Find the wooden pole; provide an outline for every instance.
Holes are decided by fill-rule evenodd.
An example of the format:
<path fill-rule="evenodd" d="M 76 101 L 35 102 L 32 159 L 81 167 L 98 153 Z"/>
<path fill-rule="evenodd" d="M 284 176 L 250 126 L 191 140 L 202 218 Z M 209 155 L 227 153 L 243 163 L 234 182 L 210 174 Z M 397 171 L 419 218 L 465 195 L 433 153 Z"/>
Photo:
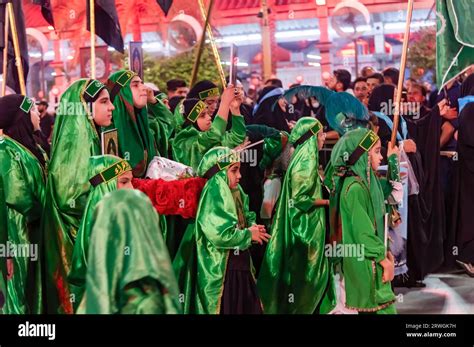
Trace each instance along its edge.
<path fill-rule="evenodd" d="M 271 35 L 269 23 L 268 8 L 267 0 L 261 0 L 262 12 L 263 10 L 262 17 L 263 22 L 262 27 L 262 52 L 263 70 L 263 74 L 264 80 L 270 79 L 272 72 L 271 39 Z"/>
<path fill-rule="evenodd" d="M 1 93 L 2 96 L 5 96 L 6 92 L 7 78 L 8 56 L 9 33 L 9 18 L 8 11 L 5 11 L 5 25 L 4 29 L 5 37 L 5 46 L 3 52 L 3 77 Z"/>
<path fill-rule="evenodd" d="M 222 66 L 221 61 L 218 50 L 216 45 L 211 26 L 209 22 L 205 29 L 207 31 L 207 35 L 209 39 L 216 66 L 218 70 L 221 83 L 224 89 L 226 87 L 226 83 L 224 70 Z M 199 5 L 201 14 L 204 21 L 206 21 L 206 14 L 203 0 L 198 0 Z"/>
<path fill-rule="evenodd" d="M 208 27 L 211 14 L 214 2 L 214 0 L 210 0 L 208 9 L 204 25 L 204 29 L 199 44 L 197 53 L 192 72 L 192 75 L 190 83 L 190 89 L 195 84 L 197 77 L 198 72 L 203 49 L 205 44 L 206 34 L 206 30 L 204 30 Z M 224 85 L 225 87 L 225 82 Z"/>
<path fill-rule="evenodd" d="M 7 6 L 8 15 L 9 15 L 10 26 L 12 34 L 13 43 L 15 55 L 16 64 L 17 68 L 20 87 L 21 94 L 26 96 L 26 90 L 22 64 L 19 44 L 14 14 L 13 11 L 13 7 L 12 3 L 8 2 L 6 6 Z"/>
<path fill-rule="evenodd" d="M 408 43 L 410 34 L 410 26 L 412 17 L 413 7 L 414 0 L 408 0 L 408 4 L 407 15 L 403 45 L 400 68 L 398 84 L 396 93 L 395 108 L 392 133 L 391 138 L 391 145 L 394 146 L 396 141 L 396 136 L 398 131 L 398 127 L 400 114 L 400 108 L 405 69 L 406 65 L 408 47 Z"/>
<path fill-rule="evenodd" d="M 95 1 L 93 0 L 89 0 L 90 20 L 90 46 L 91 52 L 90 50 L 91 55 L 90 62 L 90 78 L 95 79 L 96 77 L 96 64 L 95 43 L 96 39 L 95 34 Z"/>

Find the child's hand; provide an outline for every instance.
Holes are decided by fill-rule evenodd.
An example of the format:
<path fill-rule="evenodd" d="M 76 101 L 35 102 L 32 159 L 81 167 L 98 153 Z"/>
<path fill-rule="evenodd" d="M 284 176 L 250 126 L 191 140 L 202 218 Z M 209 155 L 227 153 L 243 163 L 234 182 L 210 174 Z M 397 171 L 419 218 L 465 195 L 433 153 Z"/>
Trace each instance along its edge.
<path fill-rule="evenodd" d="M 252 237 L 252 241 L 259 243 L 261 246 L 264 242 L 268 242 L 268 241 L 271 236 L 268 234 L 266 232 L 265 226 L 261 225 L 258 225 L 254 224 L 248 229 L 251 231 Z"/>
<path fill-rule="evenodd" d="M 395 154 L 399 159 L 400 153 L 399 149 L 396 145 L 392 147 L 391 142 L 388 143 L 387 153 L 387 157 L 389 157 L 393 154 Z M 414 143 L 412 140 L 406 140 L 408 141 L 412 141 Z M 405 143 L 404 144 L 405 146 Z"/>
<path fill-rule="evenodd" d="M 382 278 L 383 283 L 389 282 L 393 280 L 394 276 L 394 263 L 388 258 L 386 258 L 380 262 L 380 266 L 381 265 L 383 269 L 383 273 Z"/>
<path fill-rule="evenodd" d="M 225 105 L 226 107 L 230 107 L 231 103 L 235 98 L 235 93 L 234 95 L 235 88 L 231 84 L 226 88 L 225 88 L 221 96 L 221 104 Z"/>

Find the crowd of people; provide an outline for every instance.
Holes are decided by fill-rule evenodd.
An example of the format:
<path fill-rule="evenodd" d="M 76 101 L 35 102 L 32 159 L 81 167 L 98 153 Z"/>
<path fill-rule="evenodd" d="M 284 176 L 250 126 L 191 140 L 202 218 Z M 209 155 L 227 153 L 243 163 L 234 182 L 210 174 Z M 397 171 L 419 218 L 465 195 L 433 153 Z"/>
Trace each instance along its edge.
<path fill-rule="evenodd" d="M 291 85 L 285 90 L 282 81 L 274 77 L 264 82 L 257 72 L 250 75 L 247 91 L 241 82 L 220 88 L 213 81 L 203 80 L 190 87 L 180 79 L 168 80 L 166 93 L 149 86 L 134 72 L 125 69 L 112 73 L 105 84 L 93 79 L 76 79 L 61 96 L 53 116 L 47 102 L 16 94 L 0 97 L 0 245 L 8 245 L 0 258 L 0 311 L 4 313 L 189 313 L 220 314 L 300 313 L 313 314 L 340 313 L 396 313 L 395 287 L 424 287 L 423 279 L 431 273 L 460 267 L 474 277 L 474 229 L 469 217 L 474 205 L 474 155 L 473 149 L 474 75 L 468 71 L 438 91 L 412 78 L 405 80 L 395 143 L 391 141 L 399 70 L 389 67 L 380 72 L 366 66 L 354 80 L 350 72 L 341 68 L 324 77 L 324 86 Z M 140 182 L 153 179 L 147 173 L 154 158 L 160 157 L 188 166 L 191 178 L 204 179 L 193 218 L 158 213 L 147 194 L 135 189 Z M 25 245 L 36 250 L 37 257 L 15 254 Z M 106 135 L 115 134 L 117 148 L 105 148 Z"/>

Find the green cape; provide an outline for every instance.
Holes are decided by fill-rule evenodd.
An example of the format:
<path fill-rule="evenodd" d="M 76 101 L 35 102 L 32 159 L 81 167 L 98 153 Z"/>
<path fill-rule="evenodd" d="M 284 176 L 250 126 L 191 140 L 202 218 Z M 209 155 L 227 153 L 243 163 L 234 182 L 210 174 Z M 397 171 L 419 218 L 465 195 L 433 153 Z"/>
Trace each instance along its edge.
<path fill-rule="evenodd" d="M 43 224 L 45 246 L 47 302 L 47 312 L 52 313 L 72 313 L 72 305 L 70 299 L 67 278 L 70 268 L 74 243 L 87 200 L 90 188 L 88 173 L 89 157 L 101 154 L 99 137 L 94 123 L 89 114 L 88 107 L 82 96 L 89 79 L 80 79 L 71 84 L 61 97 L 55 121 L 51 149 L 51 158 L 48 169 L 48 179 L 46 187 L 46 197 Z"/>
<path fill-rule="evenodd" d="M 385 200 L 392 191 L 392 187 L 388 181 L 377 177 L 369 164 L 368 152 L 364 151 L 354 165 L 348 166 L 346 162 L 364 137 L 370 132 L 366 129 L 358 129 L 347 132 L 338 142 L 332 151 L 331 162 L 334 172 L 331 178 L 333 190 L 330 198 L 340 202 L 333 205 L 336 210 L 336 215 L 342 225 L 342 245 L 362 245 L 364 258 L 360 259 L 356 256 L 343 256 L 342 269 L 344 275 L 346 294 L 346 307 L 360 311 L 375 312 L 383 309 L 391 305 L 395 299 L 390 283 L 382 283 L 382 277 L 383 269 L 378 262 L 385 258 L 386 252 L 384 241 L 384 230 Z M 351 169 L 355 176 L 342 177 L 341 172 Z M 388 164 L 393 168 L 393 156 Z"/>
<path fill-rule="evenodd" d="M 265 313 L 292 314 L 312 314 L 316 311 L 323 313 L 328 313 L 335 304 L 334 300 L 335 296 L 333 278 L 328 261 L 325 255 L 325 239 L 326 229 L 325 212 L 323 207 L 316 207 L 314 203 L 316 199 L 322 199 L 321 182 L 318 172 L 319 165 L 317 136 L 315 134 L 297 146 L 293 154 L 286 174 L 276 210 L 271 232 L 272 236 L 268 244 L 258 280 L 258 287 Z M 292 145 L 312 128 L 320 124 L 318 120 L 308 117 L 303 117 L 295 124 L 289 139 Z"/>
<path fill-rule="evenodd" d="M 102 156 L 94 156 L 89 159 L 90 164 L 87 177 L 91 178 L 110 168 L 118 168 L 113 177 L 109 181 L 100 183 L 95 187 L 91 188 L 84 214 L 79 228 L 74 246 L 73 254 L 71 264 L 71 268 L 68 279 L 72 296 L 71 298 L 75 311 L 82 299 L 84 288 L 87 269 L 87 257 L 93 219 L 93 214 L 98 203 L 107 193 L 117 190 L 118 177 L 126 171 L 131 171 L 130 165 L 124 160 L 118 157 L 110 155 L 104 155 Z"/>
<path fill-rule="evenodd" d="M 0 191 L 3 191 L 0 195 L 0 241 L 5 250 L 9 251 L 11 243 L 23 248 L 27 245 L 36 248 L 36 254 L 11 254 L 13 259 L 13 277 L 5 282 L 6 286 L 4 295 L 6 300 L 4 307 L 0 308 L 0 312 L 7 314 L 33 314 L 42 313 L 43 308 L 41 278 L 41 241 L 40 218 L 43 210 L 45 177 L 41 165 L 35 156 L 26 147 L 5 135 L 0 140 Z M 1 263 L 0 270 L 2 274 L 0 281 L 6 280 L 6 261 L 8 254 L 1 254 L 0 259 Z M 30 252 L 35 249 L 28 248 Z M 15 250 L 20 251 L 19 247 Z"/>
<path fill-rule="evenodd" d="M 201 194 L 194 229 L 187 229 L 173 264 L 184 300 L 184 313 L 215 314 L 220 313 L 220 303 L 224 285 L 227 261 L 231 251 L 244 250 L 251 246 L 251 233 L 247 228 L 239 231 L 237 212 L 231 190 L 228 185 L 226 166 L 208 180 Z M 202 176 L 224 156 L 229 155 L 233 152 L 227 147 L 215 147 L 205 154 L 198 168 L 198 175 Z M 239 185 L 238 187 L 242 198 L 244 213 L 248 225 L 255 225 L 255 213 L 248 210 L 248 198 Z"/>
<path fill-rule="evenodd" d="M 158 153 L 162 156 L 168 158 L 170 147 L 170 140 L 178 125 L 175 120 L 175 117 L 162 101 L 156 97 L 157 103 L 155 104 L 148 104 L 148 114 L 149 126 L 152 137 L 157 147 Z"/>
<path fill-rule="evenodd" d="M 123 189 L 109 193 L 98 203 L 94 213 L 88 257 L 88 263 L 84 296 L 77 313 L 98 314 L 140 314 L 144 313 L 151 314 L 179 313 L 178 289 L 168 253 L 159 229 L 159 217 L 146 195 L 136 190 Z"/>
<path fill-rule="evenodd" d="M 243 116 L 232 116 L 232 127 L 230 131 L 226 131 L 227 122 L 224 119 L 217 115 L 214 120 L 210 129 L 204 132 L 199 130 L 192 126 L 188 126 L 180 130 L 172 141 L 173 159 L 191 167 L 196 170 L 205 153 L 210 149 L 217 146 L 224 146 L 233 148 L 239 145 L 245 140 L 246 134 L 245 122 Z"/>
<path fill-rule="evenodd" d="M 110 75 L 106 85 L 110 93 L 113 85 L 119 80 L 119 83 L 124 78 L 124 74 L 128 74 L 123 86 L 113 100 L 113 104 L 116 109 L 112 112 L 113 120 L 113 124 L 108 129 L 117 128 L 119 148 L 119 156 L 129 161 L 133 169 L 133 175 L 136 177 L 142 177 L 145 175 L 148 165 L 157 153 L 153 137 L 150 131 L 146 106 L 139 110 L 133 107 L 133 99 L 130 84 L 133 77 L 138 74 L 131 71 L 125 70 L 120 70 Z"/>

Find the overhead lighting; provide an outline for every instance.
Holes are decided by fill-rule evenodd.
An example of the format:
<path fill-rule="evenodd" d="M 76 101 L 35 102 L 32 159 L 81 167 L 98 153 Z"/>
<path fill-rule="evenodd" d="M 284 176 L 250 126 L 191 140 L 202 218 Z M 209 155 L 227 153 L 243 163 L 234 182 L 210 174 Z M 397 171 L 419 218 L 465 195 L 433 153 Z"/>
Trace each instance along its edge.
<path fill-rule="evenodd" d="M 244 62 L 239 62 L 238 61 L 237 66 L 246 67 L 250 66 L 249 65 L 248 63 Z M 229 66 L 231 65 L 229 61 L 225 61 L 227 62 L 222 62 L 223 65 Z"/>
<path fill-rule="evenodd" d="M 307 58 L 311 59 L 315 59 L 318 60 L 322 59 L 322 57 L 318 55 L 312 54 L 307 54 Z"/>
<path fill-rule="evenodd" d="M 48 30 L 50 30 L 50 31 L 54 30 L 54 27 L 50 25 L 48 26 Z"/>
<path fill-rule="evenodd" d="M 67 60 L 73 60 L 74 58 L 74 56 L 72 55 L 68 55 L 67 58 Z"/>
<path fill-rule="evenodd" d="M 51 72 L 51 76 L 56 76 L 56 72 Z"/>
<path fill-rule="evenodd" d="M 310 66 L 319 67 L 322 65 L 320 63 L 314 62 L 310 62 L 308 63 Z"/>
<path fill-rule="evenodd" d="M 398 29 L 404 29 L 407 23 L 403 22 L 396 22 L 392 23 L 385 23 L 384 28 L 389 30 Z M 412 28 L 416 28 L 435 25 L 435 21 L 419 21 L 417 22 L 412 22 L 410 26 Z"/>
<path fill-rule="evenodd" d="M 112 47 L 110 46 L 106 49 L 110 52 L 114 52 L 116 50 Z"/>
<path fill-rule="evenodd" d="M 241 35 L 235 35 L 227 36 L 220 38 L 216 39 L 216 42 L 221 43 L 233 43 L 244 42 L 248 43 L 254 41 L 261 41 L 262 37 L 260 33 L 253 33 L 255 34 Z"/>
<path fill-rule="evenodd" d="M 321 6 L 326 5 L 326 0 L 316 0 L 316 5 L 317 5 Z"/>
<path fill-rule="evenodd" d="M 310 37 L 318 36 L 320 34 L 320 30 L 318 29 L 308 29 L 306 30 L 302 30 L 286 31 L 276 32 L 275 34 L 275 38 L 279 39 L 286 38 L 300 38 L 309 36 Z"/>

